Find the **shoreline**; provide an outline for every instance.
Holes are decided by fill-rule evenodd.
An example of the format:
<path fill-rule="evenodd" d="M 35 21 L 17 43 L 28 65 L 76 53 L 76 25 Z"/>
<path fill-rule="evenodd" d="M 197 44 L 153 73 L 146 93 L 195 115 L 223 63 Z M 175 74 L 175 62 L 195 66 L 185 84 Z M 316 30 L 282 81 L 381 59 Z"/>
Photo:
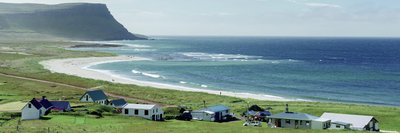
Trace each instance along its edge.
<path fill-rule="evenodd" d="M 146 81 L 142 81 L 134 79 L 127 78 L 113 74 L 111 71 L 92 69 L 88 67 L 100 64 L 107 63 L 117 62 L 132 61 L 138 61 L 149 60 L 151 59 L 141 57 L 131 56 L 115 56 L 113 57 L 95 57 L 75 58 L 59 59 L 55 59 L 47 60 L 39 62 L 44 68 L 54 73 L 61 73 L 86 78 L 98 80 L 108 81 L 113 83 L 130 84 L 134 85 L 143 86 L 153 87 L 159 89 L 165 89 L 183 91 L 196 92 L 200 92 L 217 95 L 221 95 L 242 98 L 247 98 L 259 100 L 278 101 L 307 101 L 309 100 L 297 99 L 290 99 L 277 96 L 270 95 L 264 94 L 257 94 L 237 92 L 222 91 L 206 89 L 194 88 L 182 86 L 154 82 Z"/>

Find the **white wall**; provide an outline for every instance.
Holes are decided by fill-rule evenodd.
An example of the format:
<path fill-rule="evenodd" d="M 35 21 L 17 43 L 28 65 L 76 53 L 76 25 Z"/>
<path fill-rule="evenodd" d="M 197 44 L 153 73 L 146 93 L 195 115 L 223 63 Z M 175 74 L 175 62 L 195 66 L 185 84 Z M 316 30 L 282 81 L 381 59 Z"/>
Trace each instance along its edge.
<path fill-rule="evenodd" d="M 86 93 L 84 95 L 80 100 L 80 101 L 85 102 L 93 102 L 92 98 Z M 88 100 L 86 100 L 86 96 L 88 96 Z"/>
<path fill-rule="evenodd" d="M 122 109 L 122 113 L 121 113 L 122 115 L 131 116 L 136 116 L 140 117 L 148 119 L 152 119 L 152 115 L 155 115 L 156 119 L 161 119 L 161 115 L 165 114 L 164 113 L 163 110 L 159 107 L 155 107 L 153 108 L 148 110 L 148 115 L 145 115 L 145 109 L 137 109 L 138 110 L 138 114 L 136 115 L 135 112 L 136 109 L 128 108 L 124 108 Z M 128 114 L 126 114 L 126 109 L 128 110 Z"/>
<path fill-rule="evenodd" d="M 28 104 L 26 104 L 23 108 L 22 110 L 21 119 L 22 120 L 38 119 L 41 117 L 44 112 L 42 111 L 42 115 L 41 113 L 40 110 L 36 109 L 30 102 L 28 102 Z M 30 109 L 28 105 L 29 104 L 31 104 L 31 108 Z M 43 109 L 45 108 L 40 108 Z"/>

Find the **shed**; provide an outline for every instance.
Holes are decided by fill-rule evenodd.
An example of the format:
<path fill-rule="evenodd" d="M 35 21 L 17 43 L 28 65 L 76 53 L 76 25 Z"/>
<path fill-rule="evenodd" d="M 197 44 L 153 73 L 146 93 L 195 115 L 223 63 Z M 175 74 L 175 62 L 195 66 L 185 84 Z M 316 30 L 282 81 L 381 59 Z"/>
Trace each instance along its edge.
<path fill-rule="evenodd" d="M 223 121 L 227 120 L 227 116 L 231 114 L 229 114 L 230 109 L 229 107 L 222 105 L 217 105 L 208 107 L 198 110 L 192 111 L 191 113 L 193 117 L 194 120 L 198 120 L 213 121 Z"/>
<path fill-rule="evenodd" d="M 49 101 L 51 102 L 53 106 L 52 110 L 60 111 L 64 112 L 65 111 L 71 111 L 71 106 L 69 102 L 67 101 Z"/>
<path fill-rule="evenodd" d="M 115 99 L 117 100 L 113 100 L 110 102 L 110 106 L 112 106 L 116 108 L 120 108 L 124 107 L 127 103 L 124 99 Z"/>
<path fill-rule="evenodd" d="M 334 122 L 339 123 L 346 123 L 350 124 L 350 129 L 357 130 L 377 131 L 379 131 L 379 122 L 373 116 L 357 115 L 344 114 L 332 113 L 328 113 L 326 112 L 321 115 L 321 118 L 331 119 Z M 334 128 L 336 127 L 331 127 Z"/>

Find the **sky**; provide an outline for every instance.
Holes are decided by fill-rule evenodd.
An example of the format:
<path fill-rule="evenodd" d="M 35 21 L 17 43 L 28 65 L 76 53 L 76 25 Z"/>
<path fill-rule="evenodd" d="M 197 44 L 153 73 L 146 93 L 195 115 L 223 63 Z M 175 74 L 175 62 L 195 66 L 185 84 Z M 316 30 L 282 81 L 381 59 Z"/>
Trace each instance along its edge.
<path fill-rule="evenodd" d="M 105 3 L 116 19 L 132 32 L 147 35 L 182 35 L 193 36 L 200 35 L 223 36 L 355 36 L 400 37 L 400 0 L 18 0 L 18 3 L 41 3 L 50 4 L 78 2 Z M 17 0 L 0 0 L 0 2 L 6 2 L 15 3 Z"/>

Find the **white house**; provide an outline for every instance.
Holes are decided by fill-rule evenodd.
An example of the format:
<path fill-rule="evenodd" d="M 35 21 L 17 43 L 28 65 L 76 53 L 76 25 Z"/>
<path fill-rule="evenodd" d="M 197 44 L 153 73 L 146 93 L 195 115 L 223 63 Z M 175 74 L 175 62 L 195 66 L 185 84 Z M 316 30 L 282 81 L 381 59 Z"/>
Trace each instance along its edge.
<path fill-rule="evenodd" d="M 276 114 L 269 116 L 267 116 L 269 122 L 268 125 L 275 128 L 286 128 L 305 129 L 328 129 L 330 126 L 331 120 L 329 119 L 319 117 L 304 113 L 296 112 L 289 112 L 288 104 L 286 104 L 286 111 L 281 113 Z"/>
<path fill-rule="evenodd" d="M 122 109 L 122 114 L 128 116 L 136 116 L 148 119 L 157 121 L 162 120 L 164 119 L 162 118 L 164 113 L 161 107 L 157 105 L 138 104 L 126 104 Z"/>
<path fill-rule="evenodd" d="M 45 114 L 46 110 L 34 97 L 33 99 L 26 104 L 22 109 L 21 118 L 21 120 L 27 120 L 38 119 Z"/>
<path fill-rule="evenodd" d="M 208 107 L 198 110 L 192 111 L 191 113 L 194 120 L 198 120 L 213 121 L 224 121 L 228 118 L 225 116 L 230 115 L 230 109 L 227 107 L 223 105 L 215 105 L 217 106 L 212 106 Z"/>
<path fill-rule="evenodd" d="M 108 104 L 108 100 L 106 95 L 105 94 L 102 90 L 90 90 L 91 91 L 87 91 L 85 94 L 81 96 L 80 101 L 83 102 L 93 102 L 98 103 L 103 105 L 107 105 Z"/>
<path fill-rule="evenodd" d="M 356 115 L 344 114 L 330 113 L 326 113 L 326 112 L 321 115 L 321 118 L 331 119 L 332 122 L 336 123 L 340 123 L 348 125 L 350 125 L 350 129 L 355 130 L 360 130 L 375 131 L 379 131 L 379 124 L 377 120 L 372 116 Z M 335 126 L 331 126 L 331 129 L 340 129 L 345 128 L 339 125 L 338 127 L 335 123 Z"/>

